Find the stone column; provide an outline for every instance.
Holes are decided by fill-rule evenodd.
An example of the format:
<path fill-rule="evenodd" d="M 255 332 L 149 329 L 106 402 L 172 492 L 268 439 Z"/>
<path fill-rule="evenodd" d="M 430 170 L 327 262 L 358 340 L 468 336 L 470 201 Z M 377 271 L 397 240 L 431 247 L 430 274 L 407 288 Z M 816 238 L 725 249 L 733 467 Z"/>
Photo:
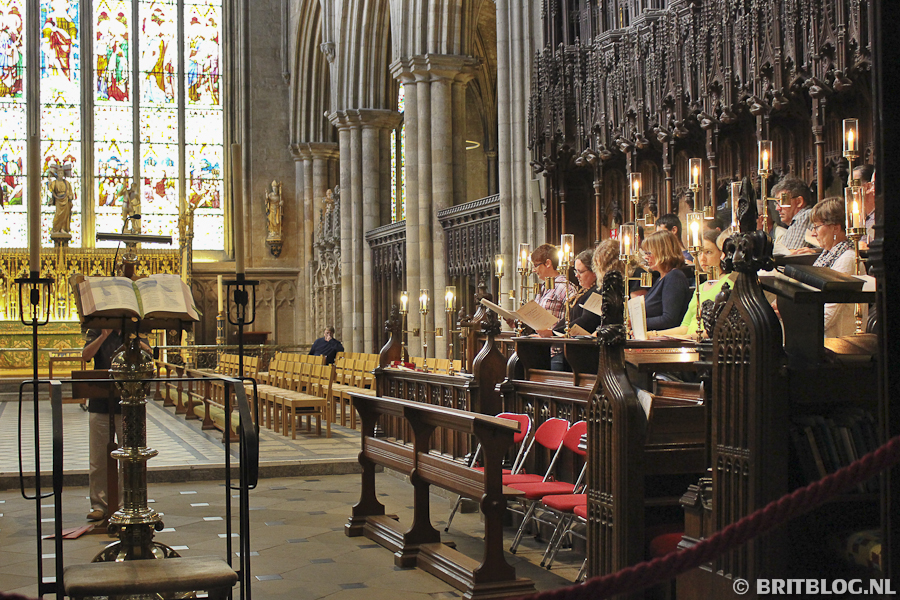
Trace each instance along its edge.
<path fill-rule="evenodd" d="M 530 242 L 533 248 L 544 242 L 543 219 L 535 217 L 532 209 L 530 183 L 532 176 L 527 136 L 528 128 L 527 118 L 530 89 L 532 57 L 535 49 L 542 46 L 539 5 L 535 3 L 524 3 L 511 0 L 497 0 L 497 44 L 498 104 L 501 108 L 498 117 L 498 176 L 497 189 L 500 196 L 501 216 L 501 250 L 508 260 L 514 260 L 515 246 L 521 242 Z M 504 276 L 502 288 L 508 290 L 513 283 L 513 272 L 510 268 Z"/>
<path fill-rule="evenodd" d="M 407 136 L 406 157 L 407 179 L 407 285 L 411 298 L 418 298 L 419 289 L 428 289 L 432 299 L 426 321 L 417 325 L 432 333 L 436 325 L 445 327 L 443 296 L 447 283 L 444 232 L 437 219 L 437 212 L 465 199 L 465 174 L 464 151 L 465 125 L 465 89 L 476 61 L 470 57 L 445 55 L 425 55 L 397 61 L 392 67 L 395 76 L 405 83 L 407 103 L 406 116 Z M 446 357 L 445 338 L 428 333 L 427 338 L 429 356 Z M 420 356 L 422 338 L 411 338 L 410 351 Z M 408 187 L 414 177 L 416 185 L 414 203 Z M 415 90 L 415 100 L 410 105 L 411 89 Z M 414 328 L 414 317 L 411 309 L 410 328 Z M 418 265 L 414 266 L 412 256 L 418 256 Z M 417 224 L 411 218 L 414 212 L 418 218 Z M 411 147 L 413 137 L 417 143 Z"/>
<path fill-rule="evenodd" d="M 406 173 L 406 288 L 410 297 L 410 305 L 407 320 L 407 330 L 412 330 L 421 326 L 421 321 L 416 302 L 421 285 L 419 251 L 419 196 L 418 107 L 418 96 L 414 78 L 405 64 L 395 63 L 392 67 L 392 74 L 404 84 L 405 96 L 405 104 L 404 123 L 406 128 L 405 161 Z M 411 356 L 422 356 L 421 338 L 408 335 L 408 351 Z"/>
<path fill-rule="evenodd" d="M 343 343 L 350 352 L 376 352 L 372 307 L 374 299 L 371 287 L 372 275 L 371 253 L 365 241 L 365 232 L 380 226 L 382 197 L 381 172 L 381 132 L 395 128 L 400 117 L 395 111 L 371 109 L 349 109 L 332 113 L 331 120 L 339 128 L 341 165 L 341 238 Z"/>
<path fill-rule="evenodd" d="M 301 206 L 300 225 L 298 233 L 301 245 L 299 255 L 300 274 L 298 278 L 298 289 L 307 289 L 312 276 L 310 264 L 315 258 L 313 246 L 326 191 L 337 183 L 329 175 L 329 164 L 336 163 L 339 156 L 337 143 L 315 142 L 291 145 L 291 150 L 296 166 L 296 197 L 302 199 Z M 322 328 L 331 323 L 317 322 L 315 312 L 309 304 L 311 295 L 307 293 L 298 295 L 297 311 L 300 316 L 297 320 L 297 338 L 300 343 L 312 343 Z M 333 307 L 329 312 L 335 312 Z"/>

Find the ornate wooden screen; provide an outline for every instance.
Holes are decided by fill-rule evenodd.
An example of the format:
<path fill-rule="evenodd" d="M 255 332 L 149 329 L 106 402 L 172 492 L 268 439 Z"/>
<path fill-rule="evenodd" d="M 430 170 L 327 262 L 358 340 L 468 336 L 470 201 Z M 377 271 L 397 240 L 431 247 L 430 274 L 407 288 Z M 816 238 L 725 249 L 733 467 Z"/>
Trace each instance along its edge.
<path fill-rule="evenodd" d="M 405 220 L 368 231 L 365 236 L 372 252 L 372 293 L 375 348 L 381 349 L 387 341 L 387 335 L 382 325 L 388 318 L 392 307 L 405 289 L 406 273 L 406 235 Z"/>
<path fill-rule="evenodd" d="M 446 241 L 448 284 L 456 286 L 461 309 L 469 316 L 475 313 L 474 298 L 479 282 L 484 282 L 487 290 L 496 298 L 497 285 L 494 273 L 493 257 L 500 252 L 500 214 L 499 195 L 492 195 L 484 198 L 439 211 L 437 217 L 445 232 Z"/>
<path fill-rule="evenodd" d="M 629 220 L 634 213 L 621 183 L 630 171 L 645 174 L 642 207 L 659 191 L 659 212 L 677 211 L 686 191 L 687 160 L 692 156 L 705 158 L 704 201 L 722 197 L 733 176 L 755 176 L 758 139 L 774 141 L 774 171 L 778 177 L 790 170 L 812 183 L 820 198 L 836 195 L 847 176 L 840 129 L 843 118 L 859 118 L 862 161 L 871 162 L 873 143 L 870 89 L 872 42 L 869 34 L 872 0 L 797 0 L 793 2 L 698 0 L 564 0 L 542 0 L 546 46 L 535 55 L 529 118 L 533 166 L 547 178 L 547 238 L 557 240 L 560 233 L 576 233 L 576 246 L 585 246 L 614 221 Z M 656 166 L 653 182 L 646 181 L 648 161 Z"/>
<path fill-rule="evenodd" d="M 311 322 L 322 328 L 327 324 L 333 325 L 339 332 L 342 326 L 341 299 L 341 252 L 340 201 L 337 193 L 334 202 L 327 202 L 321 213 L 313 244 L 313 259 L 309 265 L 310 287 L 312 291 Z"/>

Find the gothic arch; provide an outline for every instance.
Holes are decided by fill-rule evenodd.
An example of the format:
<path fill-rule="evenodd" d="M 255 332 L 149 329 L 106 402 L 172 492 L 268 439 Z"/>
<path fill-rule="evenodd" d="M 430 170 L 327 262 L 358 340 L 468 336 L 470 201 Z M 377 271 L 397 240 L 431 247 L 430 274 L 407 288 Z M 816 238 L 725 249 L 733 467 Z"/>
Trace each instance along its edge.
<path fill-rule="evenodd" d="M 333 49 L 322 41 L 322 8 L 319 0 L 300 0 L 298 9 L 295 15 L 295 35 L 293 41 L 292 55 L 291 108 L 291 142 L 335 142 L 333 129 L 325 116 L 330 104 L 330 73 L 328 67 L 328 58 L 333 55 Z"/>

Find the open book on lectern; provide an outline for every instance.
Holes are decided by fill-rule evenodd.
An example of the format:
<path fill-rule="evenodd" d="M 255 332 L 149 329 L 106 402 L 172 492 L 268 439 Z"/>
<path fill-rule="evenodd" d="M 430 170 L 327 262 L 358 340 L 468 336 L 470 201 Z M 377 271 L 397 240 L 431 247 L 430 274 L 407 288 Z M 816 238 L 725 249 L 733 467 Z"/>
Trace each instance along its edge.
<path fill-rule="evenodd" d="M 190 290 L 178 275 L 166 274 L 156 274 L 134 281 L 124 277 L 76 277 L 74 281 L 79 299 L 82 317 L 108 317 L 129 316 L 143 318 L 176 319 L 183 321 L 199 321 L 199 314 L 194 304 Z"/>

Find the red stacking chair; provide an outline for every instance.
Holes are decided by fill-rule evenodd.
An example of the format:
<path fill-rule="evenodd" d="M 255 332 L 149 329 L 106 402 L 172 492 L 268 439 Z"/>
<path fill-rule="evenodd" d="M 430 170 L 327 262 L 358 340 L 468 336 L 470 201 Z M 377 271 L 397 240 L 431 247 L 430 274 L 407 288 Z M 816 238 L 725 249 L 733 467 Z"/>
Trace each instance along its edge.
<path fill-rule="evenodd" d="M 503 475 L 502 485 L 509 486 L 525 483 L 535 483 L 549 480 L 562 449 L 565 436 L 570 424 L 564 419 L 550 418 L 538 427 L 534 435 L 534 442 L 553 452 L 553 457 L 544 475 L 519 473 Z"/>
<path fill-rule="evenodd" d="M 545 566 L 549 570 L 567 534 L 579 535 L 571 531 L 572 526 L 576 521 L 575 509 L 587 506 L 587 494 L 565 494 L 545 496 L 542 500 L 542 511 L 548 515 L 555 515 L 557 519 L 557 525 L 541 560 L 541 566 Z"/>
<path fill-rule="evenodd" d="M 549 481 L 546 477 L 543 481 L 535 483 L 516 483 L 508 486 L 525 493 L 524 497 L 517 498 L 525 508 L 523 520 L 513 542 L 510 551 L 515 554 L 523 534 L 530 521 L 535 520 L 535 513 L 543 498 L 550 495 L 581 493 L 585 476 L 587 463 L 585 462 L 575 483 L 571 483 L 559 481 Z M 588 424 L 584 421 L 579 421 L 571 426 L 564 436 L 562 446 L 567 448 L 582 458 L 586 456 L 586 448 L 582 443 L 582 438 L 586 433 Z"/>
<path fill-rule="evenodd" d="M 519 473 L 534 443 L 534 438 L 530 437 L 532 422 L 528 415 L 516 413 L 499 413 L 496 417 L 517 421 L 520 425 L 520 431 L 513 436 L 513 441 L 518 447 L 517 453 L 511 468 L 503 470 L 504 475 Z M 458 496 L 446 524 L 444 531 L 448 531 L 454 517 L 460 506 L 462 498 Z M 481 446 L 479 442 L 468 466 L 477 470 L 483 471 L 483 467 L 475 466 L 480 456 Z"/>

